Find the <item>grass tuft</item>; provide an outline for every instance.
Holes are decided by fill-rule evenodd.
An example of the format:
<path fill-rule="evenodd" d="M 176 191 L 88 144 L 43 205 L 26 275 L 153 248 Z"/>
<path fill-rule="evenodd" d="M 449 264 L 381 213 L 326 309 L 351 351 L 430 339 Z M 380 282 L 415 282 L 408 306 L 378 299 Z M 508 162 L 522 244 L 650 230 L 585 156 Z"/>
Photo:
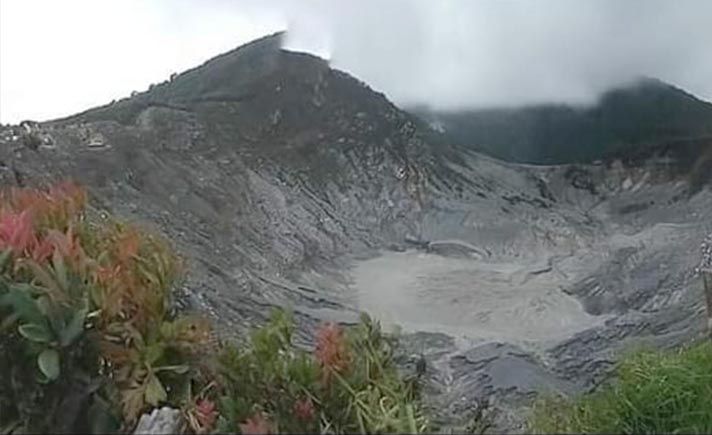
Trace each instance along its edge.
<path fill-rule="evenodd" d="M 530 422 L 534 433 L 712 433 L 712 407 L 709 402 L 712 397 L 712 346 L 707 341 L 672 351 L 640 350 L 621 360 L 617 368 L 615 381 L 592 394 L 572 399 L 557 397 L 543 398 L 535 404 Z"/>

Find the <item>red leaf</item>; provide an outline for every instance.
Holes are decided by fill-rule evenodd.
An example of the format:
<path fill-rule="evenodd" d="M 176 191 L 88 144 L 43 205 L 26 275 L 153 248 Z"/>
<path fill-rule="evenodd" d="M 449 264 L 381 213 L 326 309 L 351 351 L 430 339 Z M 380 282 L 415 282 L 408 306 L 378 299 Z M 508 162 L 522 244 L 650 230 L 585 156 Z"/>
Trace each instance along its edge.
<path fill-rule="evenodd" d="M 340 373 L 344 371 L 348 368 L 350 359 L 343 331 L 339 326 L 331 322 L 321 326 L 317 331 L 315 356 L 318 361 L 325 370 L 323 375 L 326 382 L 330 380 L 332 373 Z"/>
<path fill-rule="evenodd" d="M 247 419 L 244 423 L 239 424 L 239 427 L 242 434 L 247 435 L 266 435 L 272 433 L 270 425 L 260 412 Z"/>
<path fill-rule="evenodd" d="M 309 397 L 303 397 L 296 402 L 294 406 L 294 410 L 295 416 L 299 419 L 303 421 L 311 421 L 314 417 L 315 413 L 315 409 L 313 403 Z"/>
<path fill-rule="evenodd" d="M 33 229 L 33 220 L 29 211 L 25 210 L 19 213 L 6 210 L 0 215 L 0 249 L 5 249 L 10 248 L 15 254 L 20 255 L 28 248 L 34 236 Z"/>
<path fill-rule="evenodd" d="M 66 234 L 56 230 L 49 230 L 46 238 L 54 247 L 68 262 L 73 267 L 78 270 L 83 264 L 85 258 L 85 254 L 78 238 L 71 227 L 68 228 Z"/>
<path fill-rule="evenodd" d="M 215 403 L 208 399 L 203 399 L 198 401 L 196 405 L 196 417 L 203 428 L 209 428 L 213 427 L 217 419 L 218 415 L 216 408 Z"/>
<path fill-rule="evenodd" d="M 53 244 L 46 238 L 39 238 L 34 236 L 30 244 L 29 251 L 29 255 L 31 259 L 40 264 L 45 263 L 52 255 L 55 249 Z"/>

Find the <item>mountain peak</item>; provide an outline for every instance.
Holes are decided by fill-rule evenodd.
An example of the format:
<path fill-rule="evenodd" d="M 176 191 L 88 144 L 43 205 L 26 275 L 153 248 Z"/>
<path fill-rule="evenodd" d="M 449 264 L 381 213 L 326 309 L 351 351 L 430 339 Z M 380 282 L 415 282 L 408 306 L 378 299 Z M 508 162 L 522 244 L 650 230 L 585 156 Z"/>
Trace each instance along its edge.
<path fill-rule="evenodd" d="M 174 75 L 162 83 L 150 85 L 146 92 L 134 92 L 130 97 L 57 121 L 70 121 L 80 118 L 85 121 L 112 120 L 125 124 L 133 124 L 141 111 L 150 106 L 161 106 L 179 109 L 187 109 L 197 104 L 212 101 L 230 101 L 235 102 L 248 99 L 255 93 L 255 82 L 271 77 L 279 82 L 278 76 L 311 74 L 328 69 L 328 62 L 310 54 L 293 52 L 282 49 L 286 33 L 278 32 L 258 39 L 216 56 L 198 66 Z"/>

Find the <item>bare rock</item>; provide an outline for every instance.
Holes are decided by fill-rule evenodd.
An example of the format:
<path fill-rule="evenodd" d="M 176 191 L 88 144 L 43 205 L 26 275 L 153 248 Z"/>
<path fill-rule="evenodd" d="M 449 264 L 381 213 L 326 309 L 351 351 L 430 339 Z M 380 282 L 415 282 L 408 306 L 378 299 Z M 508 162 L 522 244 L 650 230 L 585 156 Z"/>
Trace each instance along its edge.
<path fill-rule="evenodd" d="M 150 414 L 145 414 L 141 417 L 137 426 L 134 432 L 135 435 L 172 434 L 182 433 L 183 423 L 181 415 L 179 410 L 167 407 L 154 409 Z"/>

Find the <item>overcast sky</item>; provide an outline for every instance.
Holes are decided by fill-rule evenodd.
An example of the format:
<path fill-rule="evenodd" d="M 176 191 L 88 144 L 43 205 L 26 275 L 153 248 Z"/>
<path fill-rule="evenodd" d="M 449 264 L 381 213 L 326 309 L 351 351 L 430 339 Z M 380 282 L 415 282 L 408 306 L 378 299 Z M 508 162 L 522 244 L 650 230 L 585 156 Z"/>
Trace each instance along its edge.
<path fill-rule="evenodd" d="M 288 48 L 311 52 L 330 58 L 335 67 L 348 71 L 401 105 L 428 104 L 442 108 L 505 106 L 551 102 L 591 103 L 601 91 L 643 75 L 657 77 L 675 84 L 707 100 L 712 100 L 712 1 L 704 0 L 353 0 L 0 0 L 0 122 L 7 123 L 30 119 L 41 120 L 68 115 L 141 90 L 245 42 L 279 30 L 290 29 Z"/>

